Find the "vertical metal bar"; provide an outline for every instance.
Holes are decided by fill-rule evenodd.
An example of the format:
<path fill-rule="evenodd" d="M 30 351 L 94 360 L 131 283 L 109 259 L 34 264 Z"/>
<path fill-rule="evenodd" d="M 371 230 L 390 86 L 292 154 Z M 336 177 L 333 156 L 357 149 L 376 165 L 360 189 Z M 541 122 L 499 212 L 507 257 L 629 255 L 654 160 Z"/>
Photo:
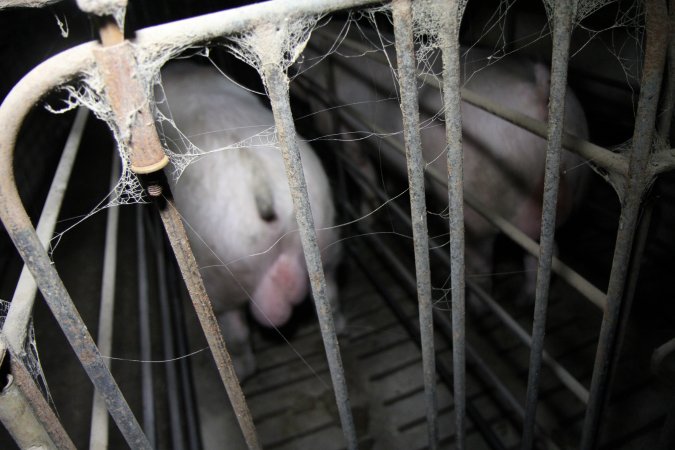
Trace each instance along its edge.
<path fill-rule="evenodd" d="M 188 449 L 193 450 L 198 450 L 202 448 L 200 429 L 194 391 L 193 387 L 194 383 L 189 358 L 181 358 L 178 362 L 180 369 L 181 391 L 183 400 L 184 415 L 187 419 L 184 423 L 188 437 Z M 170 303 L 169 307 L 171 314 L 171 323 L 178 336 L 176 340 L 176 355 L 186 355 L 189 351 L 183 310 L 182 297 L 179 293 L 183 291 L 179 281 L 180 276 L 172 264 L 169 270 L 165 271 L 165 276 L 160 275 L 160 284 L 163 278 L 167 278 L 170 282 L 165 286 L 169 286 L 173 289 L 169 299 Z M 161 228 L 157 228 L 157 243 L 162 249 L 162 254 L 166 254 L 162 237 Z M 166 264 L 162 264 L 166 269 Z"/>
<path fill-rule="evenodd" d="M 53 234 L 68 183 L 79 147 L 89 113 L 86 108 L 80 107 L 77 112 L 62 153 L 36 229 L 36 233 L 42 243 L 46 247 Z M 20 355 L 24 352 L 24 344 L 35 298 L 37 287 L 27 267 L 24 266 L 17 284 L 3 328 L 3 332 L 13 352 Z"/>
<path fill-rule="evenodd" d="M 443 79 L 442 88 L 445 113 L 446 136 L 448 148 L 448 187 L 449 209 L 451 293 L 453 342 L 453 362 L 455 415 L 457 434 L 457 448 L 461 450 L 465 449 L 466 381 L 465 342 L 465 260 L 463 192 L 463 158 L 461 130 L 459 48 L 460 4 L 455 0 L 447 0 L 447 7 L 443 9 L 440 38 L 443 68 Z"/>
<path fill-rule="evenodd" d="M 172 331 L 173 326 L 170 314 L 167 286 L 166 268 L 164 247 L 162 239 L 161 230 L 157 230 L 156 237 L 156 245 L 158 285 L 158 295 L 162 327 L 162 336 L 165 364 L 165 371 L 167 383 L 167 395 L 169 406 L 169 415 L 171 426 L 172 449 L 184 449 L 183 425 L 179 397 L 178 397 L 180 390 L 178 386 L 176 364 L 173 360 L 176 356 L 174 345 L 174 337 Z M 139 209 L 138 211 L 139 219 L 139 223 L 143 212 Z"/>
<path fill-rule="evenodd" d="M 649 182 L 648 166 L 651 146 L 653 141 L 657 107 L 665 63 L 667 27 L 667 13 L 664 0 L 647 0 L 646 5 L 646 44 L 641 86 L 629 165 L 629 174 L 626 187 L 622 197 L 622 207 L 608 290 L 607 309 L 602 322 L 590 390 L 589 404 L 585 417 L 580 449 L 590 450 L 596 447 L 600 421 L 610 390 L 609 381 L 612 361 L 616 346 L 616 333 L 621 314 L 624 289 L 634 236 L 640 210 L 640 203 L 645 189 Z"/>
<path fill-rule="evenodd" d="M 142 204 L 136 208 L 137 263 L 138 285 L 139 334 L 140 348 L 140 360 L 149 362 L 152 358 L 150 318 L 149 291 L 148 271 L 147 267 L 148 263 L 145 234 L 142 215 L 143 215 Z M 156 429 L 153 372 L 152 363 L 141 363 L 141 385 L 143 428 L 152 446 L 156 448 Z"/>
<path fill-rule="evenodd" d="M 422 154 L 419 121 L 416 69 L 414 51 L 412 20 L 412 7 L 409 0 L 393 0 L 392 9 L 401 100 L 401 109 L 403 117 L 403 129 L 406 152 L 414 249 L 419 310 L 420 334 L 423 363 L 423 373 L 428 429 L 429 449 L 436 449 L 438 445 L 435 356 L 433 326 L 433 308 L 431 294 L 429 252 L 424 180 L 424 170 L 425 164 Z"/>
<path fill-rule="evenodd" d="M 665 140 L 669 139 L 670 132 L 672 123 L 675 118 L 675 0 L 669 0 L 669 24 L 667 57 L 668 65 L 666 81 L 662 104 L 663 106 L 659 118 L 658 129 L 659 133 Z"/>
<path fill-rule="evenodd" d="M 88 331 L 41 243 L 20 200 L 14 180 L 13 165 L 13 153 L 19 128 L 29 109 L 53 86 L 71 78 L 86 67 L 91 67 L 91 44 L 83 44 L 46 61 L 31 71 L 9 93 L 0 107 L 0 121 L 3 125 L 0 135 L 0 218 L 14 244 L 33 276 L 49 307 L 94 386 L 104 395 L 110 413 L 120 429 L 130 447 L 147 449 L 149 445 L 129 407 L 101 357 Z"/>
<path fill-rule="evenodd" d="M 146 449 L 151 448 L 114 379 L 109 371 L 84 323 L 30 223 L 30 220 L 22 206 L 15 186 L 11 184 L 12 178 L 0 177 L 0 215 L 16 247 L 31 271 L 52 312 L 62 329 L 79 360 L 95 386 L 105 399 L 109 411 L 131 448 Z"/>
<path fill-rule="evenodd" d="M 281 149 L 291 193 L 312 290 L 329 367 L 343 432 L 349 449 L 357 449 L 357 438 L 350 406 L 346 382 L 335 329 L 331 305 L 326 295 L 326 281 L 321 261 L 305 178 L 303 172 L 297 138 L 290 107 L 287 75 L 276 61 L 263 61 L 262 72 L 270 99 Z M 268 34 L 262 27 L 273 27 L 269 25 L 263 25 L 260 30 L 260 34 Z"/>
<path fill-rule="evenodd" d="M 107 211 L 105 243 L 104 244 L 104 255 L 98 328 L 97 344 L 101 353 L 110 356 L 112 351 L 113 328 L 117 259 L 117 243 L 119 219 L 119 207 L 110 207 Z M 95 391 L 93 395 L 89 450 L 107 449 L 109 436 L 108 415 L 102 397 Z M 114 190 L 119 179 L 120 159 L 115 147 L 113 151 L 109 186 L 111 191 Z M 110 367 L 109 359 L 105 364 Z"/>
<path fill-rule="evenodd" d="M 251 449 L 259 449 L 260 446 L 251 415 L 242 390 L 240 386 L 229 354 L 199 272 L 199 268 L 190 247 L 187 235 L 182 223 L 180 215 L 177 211 L 167 184 L 164 182 L 160 185 L 150 185 L 148 191 L 155 199 L 163 223 L 199 320 L 217 366 L 220 376 L 228 395 L 247 445 Z"/>
<path fill-rule="evenodd" d="M 543 355 L 554 240 L 557 202 L 560 173 L 560 162 L 563 128 L 570 39 L 577 0 L 562 0 L 554 3 L 553 16 L 553 47 L 548 117 L 549 115 L 545 171 L 539 260 L 535 296 L 535 303 L 527 390 L 526 395 L 526 413 L 523 429 L 522 450 L 531 450 L 534 440 L 537 404 L 540 384 L 540 374 Z"/>

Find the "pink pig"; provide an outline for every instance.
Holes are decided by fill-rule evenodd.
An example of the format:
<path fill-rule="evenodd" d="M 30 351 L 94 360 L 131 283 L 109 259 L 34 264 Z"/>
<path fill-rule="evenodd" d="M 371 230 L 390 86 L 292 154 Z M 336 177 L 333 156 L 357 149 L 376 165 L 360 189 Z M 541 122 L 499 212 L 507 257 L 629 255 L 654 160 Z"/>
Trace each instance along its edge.
<path fill-rule="evenodd" d="M 274 138 L 273 115 L 254 95 L 229 81 L 214 68 L 184 62 L 169 64 L 162 72 L 163 101 L 161 90 L 157 88 L 158 109 L 174 121 L 179 132 L 167 121 L 158 121 L 158 126 L 168 147 L 176 153 L 185 154 L 189 151 L 188 139 L 204 153 L 191 162 L 177 180 L 168 173 L 176 204 L 188 231 L 190 242 L 239 377 L 243 379 L 255 370 L 244 306 L 249 304 L 253 316 L 262 326 L 279 327 L 288 321 L 295 306 L 309 295 L 309 281 L 289 187 L 280 150 L 268 140 Z M 329 182 L 318 158 L 307 144 L 299 140 L 301 157 L 324 266 L 329 297 L 336 310 L 337 290 L 335 280 L 335 269 L 340 255 L 334 223 L 335 215 Z"/>

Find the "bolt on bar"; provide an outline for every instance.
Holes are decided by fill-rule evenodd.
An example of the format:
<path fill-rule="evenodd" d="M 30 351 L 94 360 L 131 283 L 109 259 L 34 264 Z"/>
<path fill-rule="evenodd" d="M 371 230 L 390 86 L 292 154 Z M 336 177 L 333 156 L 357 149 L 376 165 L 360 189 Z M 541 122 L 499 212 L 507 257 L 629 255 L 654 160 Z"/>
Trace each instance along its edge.
<path fill-rule="evenodd" d="M 412 7 L 409 0 L 393 0 L 392 9 L 401 100 L 401 106 L 406 154 L 413 236 L 419 310 L 420 334 L 423 363 L 423 371 L 428 429 L 429 449 L 437 449 L 438 443 L 436 387 L 435 383 L 436 377 L 430 271 L 428 235 L 426 219 L 427 215 L 425 198 L 424 175 L 425 162 L 422 155 L 418 105 L 416 67 L 414 53 L 412 18 Z"/>
<path fill-rule="evenodd" d="M 649 171 L 650 151 L 655 133 L 656 115 L 665 62 L 668 29 L 667 22 L 668 16 L 664 0 L 646 0 L 646 42 L 641 84 L 629 165 L 629 173 L 626 190 L 622 200 L 622 207 L 607 296 L 607 310 L 603 317 L 591 384 L 588 408 L 585 416 L 580 448 L 584 450 L 591 450 L 596 447 L 601 417 L 610 393 L 611 363 L 615 351 L 618 327 L 622 311 L 622 302 L 630 257 L 643 194 L 650 181 Z"/>
<path fill-rule="evenodd" d="M 306 183 L 302 167 L 295 129 L 290 107 L 288 77 L 278 62 L 265 60 L 266 55 L 260 55 L 262 59 L 262 73 L 271 103 L 276 127 L 276 131 L 281 149 L 294 207 L 311 286 L 329 367 L 341 423 L 348 449 L 358 448 L 358 443 L 349 401 L 345 377 L 330 303 L 326 295 L 326 285 Z M 270 42 L 274 38 L 273 25 L 265 24 L 256 29 L 260 39 Z"/>
<path fill-rule="evenodd" d="M 567 79 L 567 71 L 572 24 L 575 16 L 577 0 L 562 0 L 555 3 L 553 9 L 553 49 L 548 113 L 549 117 L 542 212 L 540 240 L 540 250 L 536 284 L 534 314 L 528 380 L 526 396 L 526 410 L 521 449 L 529 450 L 533 447 L 537 405 L 540 383 L 540 374 L 542 362 L 549 294 L 556 219 L 557 201 L 560 177 L 560 165 Z"/>

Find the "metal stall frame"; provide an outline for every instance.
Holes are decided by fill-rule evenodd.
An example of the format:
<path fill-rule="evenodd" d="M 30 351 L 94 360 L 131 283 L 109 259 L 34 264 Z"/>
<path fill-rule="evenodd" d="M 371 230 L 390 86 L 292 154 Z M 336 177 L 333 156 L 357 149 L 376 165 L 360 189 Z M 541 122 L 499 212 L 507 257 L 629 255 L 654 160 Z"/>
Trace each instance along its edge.
<path fill-rule="evenodd" d="M 93 72 L 101 70 L 119 129 L 133 130 L 128 142 L 133 169 L 148 180 L 150 196 L 155 198 L 205 333 L 249 448 L 259 448 L 253 423 L 187 241 L 185 233 L 166 186 L 151 175 L 167 164 L 145 100 L 149 90 L 135 68 L 138 61 L 163 62 L 190 46 L 204 44 L 235 34 L 253 30 L 264 34 L 268 25 L 296 15 L 319 15 L 376 2 L 368 0 L 301 0 L 292 2 L 270 1 L 139 30 L 133 41 L 124 41 L 121 30 L 107 24 L 102 33 L 104 46 L 93 42 L 69 49 L 37 66 L 12 89 L 0 108 L 0 217 L 91 381 L 104 398 L 109 411 L 131 448 L 150 448 L 150 444 L 125 401 L 34 230 L 17 194 L 12 165 L 17 133 L 26 114 L 48 92 Z M 548 133 L 538 123 L 530 126 L 549 138 L 546 184 L 547 192 L 542 218 L 543 241 L 538 272 L 535 330 L 532 339 L 532 360 L 524 432 L 524 449 L 531 445 L 535 422 L 539 368 L 542 362 L 547 293 L 551 270 L 553 229 L 557 180 L 556 160 L 562 146 L 568 146 L 604 170 L 617 188 L 623 204 L 620 227 L 583 434 L 582 449 L 595 447 L 600 417 L 607 395 L 619 319 L 622 312 L 621 300 L 642 194 L 657 174 L 675 167 L 672 151 L 650 152 L 664 61 L 667 11 L 663 0 L 647 0 L 647 44 L 632 152 L 628 157 L 564 136 L 560 120 L 566 73 L 566 44 L 554 47 L 561 54 L 554 57 L 553 83 L 561 88 L 552 94 Z M 444 19 L 443 60 L 445 105 L 448 117 L 448 151 L 451 248 L 452 319 L 455 409 L 458 448 L 464 448 L 465 378 L 463 223 L 462 163 L 458 34 L 461 17 L 456 3 L 451 1 Z M 302 241 L 347 447 L 358 447 L 331 312 L 325 293 L 325 283 L 289 105 L 287 74 L 269 60 L 261 73 L 267 84 L 301 232 Z M 424 219 L 417 221 L 418 213 L 425 210 L 421 166 L 419 161 L 408 163 L 414 226 L 421 327 L 433 331 L 427 289 L 428 242 Z M 59 448 L 73 448 L 67 436 L 46 403 L 35 399 L 35 392 L 17 383 L 52 443 Z M 406 48 L 400 56 L 401 84 L 407 93 L 414 80 L 406 66 L 410 63 L 411 35 L 405 20 L 411 2 L 395 0 L 394 9 L 396 40 Z M 436 414 L 433 402 L 433 350 L 423 344 L 428 416 L 430 446 L 435 447 Z M 563 42 L 572 22 L 574 0 L 555 10 L 554 35 L 562 27 Z M 406 149 L 412 162 L 419 149 L 416 120 L 406 124 Z M 26 377 L 17 358 L 5 348 L 1 353 L 10 359 L 12 375 L 16 381 Z M 414 117 L 415 98 L 404 100 L 404 118 Z M 5 335 L 8 325 L 3 330 L 2 343 L 12 339 Z M 511 120 L 519 126 L 528 121 L 515 118 Z M 18 329 L 24 330 L 28 323 L 18 323 Z"/>

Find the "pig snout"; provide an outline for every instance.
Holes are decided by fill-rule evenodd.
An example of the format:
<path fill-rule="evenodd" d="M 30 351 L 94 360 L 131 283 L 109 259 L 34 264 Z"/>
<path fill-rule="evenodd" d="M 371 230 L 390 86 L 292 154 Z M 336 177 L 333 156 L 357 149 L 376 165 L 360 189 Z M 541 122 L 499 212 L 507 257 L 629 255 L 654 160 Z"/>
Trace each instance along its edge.
<path fill-rule="evenodd" d="M 256 288 L 252 296 L 251 312 L 256 320 L 261 324 L 271 326 L 280 326 L 286 323 L 291 315 L 293 307 L 306 297 L 308 290 L 308 280 L 301 254 L 295 257 L 287 254 L 280 254 L 263 275 L 262 280 Z"/>
<path fill-rule="evenodd" d="M 247 305 L 255 320 L 265 326 L 277 327 L 286 323 L 292 315 L 293 307 L 308 296 L 309 281 L 284 164 L 279 149 L 269 144 L 266 136 L 274 125 L 272 114 L 250 93 L 234 85 L 211 68 L 183 62 L 169 64 L 162 72 L 161 92 L 155 96 L 166 101 L 158 101 L 158 111 L 175 121 L 175 128 L 160 120 L 158 127 L 168 148 L 183 157 L 198 152 L 198 158 L 187 166 L 178 180 L 169 179 L 176 203 L 188 230 L 189 239 L 204 281 L 240 379 L 253 373 L 255 363 L 249 339 L 250 333 L 244 312 Z M 337 240 L 337 232 L 332 228 L 335 213 L 328 180 L 319 160 L 307 144 L 299 140 L 301 158 L 320 249 Z M 335 282 L 333 275 L 340 253 L 335 245 L 335 250 L 323 254 L 327 284 Z M 330 286 L 327 292 L 336 293 L 336 287 Z M 331 297 L 334 307 L 337 299 Z"/>

